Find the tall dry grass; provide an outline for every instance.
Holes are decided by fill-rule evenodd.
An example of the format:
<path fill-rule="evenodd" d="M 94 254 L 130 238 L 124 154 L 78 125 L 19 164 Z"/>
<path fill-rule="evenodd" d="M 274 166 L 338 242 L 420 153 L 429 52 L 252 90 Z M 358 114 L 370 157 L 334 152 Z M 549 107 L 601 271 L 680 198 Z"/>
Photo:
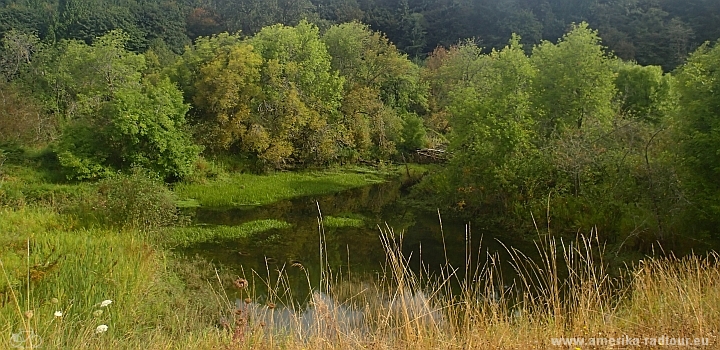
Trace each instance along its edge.
<path fill-rule="evenodd" d="M 553 337 L 673 337 L 708 338 L 710 349 L 718 347 L 717 333 L 720 328 L 720 255 L 713 253 L 705 255 L 649 257 L 612 274 L 603 260 L 604 248 L 594 233 L 569 241 L 557 240 L 548 235 L 538 235 L 535 252 L 523 252 L 508 246 L 509 260 L 501 261 L 499 256 L 472 250 L 471 233 L 467 230 L 466 262 L 461 266 L 445 265 L 435 274 L 425 265 L 418 271 L 412 267 L 420 252 L 405 255 L 402 235 L 385 226 L 378 233 L 387 257 L 383 269 L 372 279 L 356 277 L 351 270 L 335 271 L 329 267 L 322 214 L 318 222 L 322 282 L 316 283 L 301 263 L 278 267 L 279 274 L 268 264 L 266 271 L 250 271 L 234 280 L 234 293 L 219 287 L 227 277 L 218 272 L 211 283 L 202 282 L 213 293 L 187 293 L 187 289 L 198 289 L 175 280 L 179 274 L 192 274 L 209 269 L 208 263 L 198 268 L 174 264 L 140 235 L 115 233 L 103 230 L 71 230 L 52 223 L 58 218 L 46 212 L 2 211 L 6 230 L 24 228 L 42 234 L 29 235 L 32 252 L 27 252 L 27 240 L 21 240 L 15 255 L 3 254 L 3 304 L 0 308 L 0 348 L 17 345 L 9 336 L 17 331 L 33 331 L 43 338 L 43 345 L 57 348 L 184 349 L 538 349 L 566 348 L 551 345 Z M 287 274 L 288 269 L 302 269 L 313 292 L 304 306 L 289 301 L 299 299 Z M 54 277 L 37 279 L 32 270 L 56 249 L 67 254 Z M 114 300 L 100 316 L 93 315 L 99 302 L 106 298 Z M 263 300 L 254 291 L 260 285 L 271 293 Z M 95 333 L 100 323 L 110 326 L 108 332 Z M 512 277 L 501 265 L 512 265 Z M 52 317 L 55 310 L 64 312 L 62 317 Z M 170 270 L 185 266 L 187 273 Z M 25 311 L 34 310 L 34 317 L 27 317 Z M 584 346 L 580 349 L 606 348 Z M 33 228 L 33 224 L 49 228 Z"/>
<path fill-rule="evenodd" d="M 416 258 L 402 253 L 402 235 L 385 226 L 379 234 L 386 254 L 385 268 L 374 283 L 355 281 L 347 275 L 335 273 L 324 264 L 321 286 L 316 286 L 306 308 L 278 304 L 279 299 L 292 293 L 287 282 L 286 267 L 281 267 L 278 280 L 270 281 L 256 272 L 252 277 L 272 290 L 273 302 L 258 304 L 253 301 L 246 283 L 242 290 L 249 297 L 238 304 L 226 303 L 231 314 L 226 328 L 235 335 L 226 347 L 233 349 L 267 348 L 310 349 L 531 349 L 566 348 L 553 345 L 550 339 L 561 337 L 607 338 L 646 337 L 708 338 L 711 348 L 720 347 L 717 337 L 720 326 L 720 256 L 715 253 L 678 258 L 671 254 L 660 257 L 649 257 L 612 275 L 603 261 L 604 248 L 594 233 L 568 242 L 544 235 L 537 238 L 535 258 L 509 246 L 510 260 L 502 263 L 497 255 L 473 256 L 469 242 L 465 266 L 444 266 L 439 274 L 429 274 L 427 268 L 416 274 L 410 267 L 410 260 Z M 500 268 L 501 263 L 511 264 L 515 273 L 511 282 Z M 320 222 L 320 247 L 324 248 L 323 226 Z M 581 349 L 608 348 L 582 345 Z"/>

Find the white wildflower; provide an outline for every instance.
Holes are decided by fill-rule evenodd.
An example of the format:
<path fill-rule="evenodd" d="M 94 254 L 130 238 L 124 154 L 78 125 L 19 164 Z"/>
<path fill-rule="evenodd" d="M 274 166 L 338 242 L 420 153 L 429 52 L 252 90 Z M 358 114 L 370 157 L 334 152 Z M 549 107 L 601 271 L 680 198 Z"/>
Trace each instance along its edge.
<path fill-rule="evenodd" d="M 100 303 L 100 307 L 105 307 L 109 306 L 112 302 L 112 300 L 105 300 Z"/>
<path fill-rule="evenodd" d="M 55 317 L 59 317 L 58 318 L 63 316 L 63 312 L 61 311 L 55 311 L 54 314 Z"/>
<path fill-rule="evenodd" d="M 96 327 L 95 333 L 98 334 L 105 332 L 108 330 L 108 326 L 103 324 L 100 325 Z"/>

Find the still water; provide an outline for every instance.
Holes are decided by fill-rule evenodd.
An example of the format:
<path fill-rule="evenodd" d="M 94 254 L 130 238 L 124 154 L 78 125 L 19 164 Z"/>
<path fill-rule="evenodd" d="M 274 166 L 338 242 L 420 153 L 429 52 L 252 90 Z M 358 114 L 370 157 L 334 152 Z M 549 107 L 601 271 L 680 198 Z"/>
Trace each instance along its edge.
<path fill-rule="evenodd" d="M 381 230 L 392 229 L 396 237 L 402 236 L 402 251 L 414 273 L 438 275 L 447 264 L 457 267 L 460 280 L 469 255 L 473 265 L 484 262 L 488 254 L 499 254 L 501 258 L 507 257 L 507 251 L 500 242 L 532 253 L 536 249 L 532 243 L 473 228 L 468 222 L 434 211 L 416 208 L 401 201 L 406 194 L 400 181 L 392 181 L 334 194 L 288 200 L 261 207 L 241 208 L 197 208 L 194 214 L 194 223 L 200 225 L 238 225 L 255 220 L 272 219 L 288 222 L 292 227 L 284 229 L 273 229 L 236 240 L 198 244 L 187 248 L 182 253 L 208 259 L 234 275 L 276 281 L 279 270 L 287 274 L 287 287 L 293 291 L 293 298 L 300 303 L 311 298 L 312 292 L 319 289 L 321 272 L 321 236 L 324 237 L 322 257 L 334 273 L 356 279 L 373 279 L 382 274 L 386 265 L 386 254 L 380 239 Z M 349 218 L 353 225 L 340 227 L 329 225 L 331 218 Z M 260 283 L 256 283 L 256 293 L 262 295 L 268 293 Z M 321 215 L 327 223 L 322 230 L 318 222 Z M 514 271 L 506 269 L 509 277 Z"/>

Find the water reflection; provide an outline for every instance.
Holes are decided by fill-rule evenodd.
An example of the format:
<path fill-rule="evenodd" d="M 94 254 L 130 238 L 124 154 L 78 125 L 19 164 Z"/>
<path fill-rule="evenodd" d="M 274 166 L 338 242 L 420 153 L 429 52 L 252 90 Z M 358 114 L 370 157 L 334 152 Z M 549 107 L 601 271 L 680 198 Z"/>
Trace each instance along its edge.
<path fill-rule="evenodd" d="M 235 225 L 255 220 L 274 219 L 289 222 L 293 226 L 286 229 L 273 229 L 232 241 L 203 243 L 186 248 L 185 253 L 202 257 L 247 278 L 252 277 L 250 271 L 256 271 L 254 277 L 272 281 L 286 274 L 288 287 L 293 291 L 295 301 L 302 302 L 315 298 L 313 291 L 320 290 L 320 277 L 324 265 L 339 275 L 347 275 L 362 279 L 372 279 L 382 274 L 387 258 L 379 237 L 381 228 L 390 227 L 398 234 L 402 233 L 402 250 L 406 257 L 410 257 L 410 267 L 417 273 L 440 275 L 447 262 L 457 267 L 466 267 L 468 255 L 472 256 L 471 266 L 477 263 L 478 256 L 483 259 L 489 254 L 508 255 L 504 247 L 496 241 L 497 235 L 490 232 L 472 232 L 470 243 L 465 221 L 446 216 L 442 217 L 442 231 L 437 212 L 428 212 L 400 203 L 403 194 L 399 180 L 360 188 L 330 195 L 283 201 L 262 207 L 248 208 L 198 208 L 195 213 L 196 224 Z M 325 227 L 321 231 L 318 218 L 331 216 L 362 218 L 362 224 L 356 227 Z M 504 243 L 515 246 L 526 246 L 525 252 L 535 250 L 531 243 L 503 238 Z M 462 279 L 464 270 L 460 268 L 458 279 Z M 507 276 L 513 275 L 512 270 L 508 265 Z M 321 256 L 320 236 L 324 237 Z M 262 288 L 255 293 L 267 294 Z"/>
<path fill-rule="evenodd" d="M 398 326 L 392 323 L 402 324 L 408 320 L 435 328 L 443 328 L 446 324 L 445 316 L 439 309 L 433 309 L 428 298 L 421 292 L 398 295 L 392 298 L 385 298 L 374 295 L 371 303 L 350 303 L 342 303 L 327 294 L 313 291 L 309 303 L 303 308 L 269 305 L 245 300 L 236 300 L 236 314 L 245 320 L 244 324 L 248 329 L 255 325 L 261 325 L 270 331 L 269 334 L 283 333 L 296 335 L 300 338 L 311 339 L 315 337 L 326 339 L 331 339 L 339 335 L 363 337 L 371 334 L 373 324 L 379 327 L 378 322 L 383 323 L 387 326 Z"/>

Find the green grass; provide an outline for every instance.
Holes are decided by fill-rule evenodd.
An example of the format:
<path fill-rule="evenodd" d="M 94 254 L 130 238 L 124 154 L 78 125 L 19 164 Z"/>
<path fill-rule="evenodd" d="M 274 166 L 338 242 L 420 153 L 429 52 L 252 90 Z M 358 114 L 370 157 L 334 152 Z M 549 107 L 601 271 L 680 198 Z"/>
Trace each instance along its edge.
<path fill-rule="evenodd" d="M 716 254 L 678 258 L 646 258 L 615 278 L 610 276 L 603 261 L 604 252 L 594 239 L 581 239 L 570 247 L 551 240 L 539 243 L 540 260 L 532 260 L 520 252 L 510 249 L 510 262 L 517 272 L 514 294 L 506 294 L 496 258 L 473 260 L 476 278 L 460 280 L 449 265 L 438 277 L 412 272 L 409 257 L 403 255 L 402 243 L 388 230 L 379 234 L 387 256 L 386 270 L 371 281 L 346 280 L 328 270 L 308 272 L 308 282 L 320 274 L 322 291 L 332 297 L 332 301 L 313 295 L 311 306 L 317 310 L 314 319 L 301 319 L 299 314 L 290 314 L 290 323 L 281 330 L 262 318 L 284 311 L 281 305 L 270 307 L 270 302 L 296 288 L 282 271 L 277 280 L 262 280 L 261 275 L 247 276 L 251 283 L 262 283 L 275 289 L 266 303 L 254 305 L 257 314 L 251 315 L 224 292 L 233 282 L 229 271 L 218 271 L 210 262 L 175 256 L 169 248 L 207 241 L 248 237 L 270 230 L 290 227 L 289 223 L 277 220 L 257 220 L 237 226 L 177 227 L 154 231 L 108 229 L 83 225 L 78 217 L 64 214 L 47 198 L 46 193 L 69 193 L 68 201 L 95 187 L 52 182 L 37 168 L 15 165 L 3 167 L 2 184 L 21 192 L 19 205 L 0 204 L 0 350 L 31 345 L 14 343 L 11 334 L 31 330 L 42 342 L 42 349 L 269 349 L 438 348 L 545 349 L 551 337 L 632 336 L 709 337 L 711 349 L 717 347 L 720 315 L 720 257 Z M 312 173 L 283 173 L 267 176 L 235 175 L 203 185 L 179 185 L 178 193 L 215 189 L 208 197 L 192 197 L 206 206 L 231 187 L 244 184 L 230 203 L 244 198 L 251 205 L 304 195 L 326 193 L 381 181 L 389 174 L 365 169 Z M 326 228 L 363 226 L 366 218 L 356 214 L 339 214 L 323 218 Z M 360 328 L 347 329 L 340 305 L 364 312 Z M 108 325 L 107 332 L 96 334 L 98 325 Z M 569 279 L 559 278 L 559 270 L 568 270 Z M 451 293 L 451 285 L 460 285 L 461 293 Z M 33 188 L 45 194 L 38 196 L 29 195 Z M 113 300 L 108 307 L 98 305 L 104 300 Z"/>
<path fill-rule="evenodd" d="M 323 225 L 328 228 L 353 227 L 363 227 L 365 224 L 365 217 L 361 215 L 357 214 L 343 214 L 339 216 L 329 216 L 323 217 Z"/>
<path fill-rule="evenodd" d="M 143 344 L 154 338 L 167 340 L 167 345 L 177 340 L 165 329 L 186 329 L 186 336 L 199 337 L 212 326 L 194 322 L 196 308 L 189 305 L 182 284 L 172 271 L 165 269 L 172 263 L 163 252 L 148 243 L 147 235 L 137 231 L 125 231 L 77 228 L 72 220 L 45 208 L 27 208 L 20 209 L 0 209 L 0 238 L 3 248 L 0 252 L 1 269 L 0 278 L 0 349 L 16 347 L 9 335 L 30 329 L 43 340 L 43 348 L 106 348 L 122 344 L 122 348 L 147 348 Z M 95 335 L 95 328 L 102 324 L 108 325 L 108 332 Z M 112 305 L 103 308 L 98 306 L 104 300 L 112 300 Z M 29 310 L 34 314 L 30 319 L 25 315 Z M 61 317 L 53 316 L 56 311 L 63 312 Z M 93 314 L 102 309 L 102 314 Z"/>
<path fill-rule="evenodd" d="M 269 175 L 235 174 L 203 184 L 196 184 L 182 183 L 175 186 L 175 191 L 178 197 L 186 203 L 193 203 L 186 201 L 193 200 L 199 205 L 213 207 L 254 206 L 265 205 L 282 200 L 305 196 L 329 194 L 385 181 L 385 174 L 375 171 L 366 170 L 362 172 L 352 169 L 343 169 L 343 170 L 308 172 L 282 172 Z"/>
<path fill-rule="evenodd" d="M 7 205 L 15 207 L 32 204 L 44 204 L 55 206 L 70 202 L 85 195 L 91 191 L 93 186 L 89 183 L 75 184 L 68 183 L 54 172 L 41 163 L 48 161 L 37 155 L 21 155 L 6 160 L 0 169 L 0 205 Z"/>
<path fill-rule="evenodd" d="M 660 335 L 710 338 L 711 346 L 717 345 L 716 331 L 720 325 L 720 256 L 648 259 L 630 267 L 626 275 L 609 278 L 591 238 L 561 249 L 552 241 L 538 247 L 546 253 L 535 262 L 515 250 L 510 259 L 520 275 L 516 281 L 519 299 L 500 293 L 499 299 L 486 297 L 503 290 L 496 260 L 478 261 L 476 280 L 453 281 L 455 274 L 431 277 L 415 275 L 393 234 L 385 232 L 380 235 L 387 255 L 388 269 L 379 280 L 361 283 L 343 280 L 327 271 L 322 284 L 335 302 L 364 312 L 361 339 L 348 329 L 338 305 L 313 295 L 313 304 L 319 312 L 310 327 L 304 326 L 297 314 L 290 315 L 290 324 L 282 332 L 262 320 L 274 311 L 265 304 L 255 304 L 258 313 L 252 318 L 221 291 L 221 286 L 233 285 L 222 273 L 216 278 L 213 266 L 203 262 L 183 263 L 159 246 L 152 245 L 153 233 L 80 228 L 70 219 L 45 208 L 0 209 L 0 238 L 5 248 L 0 253 L 4 285 L 0 285 L 0 349 L 14 347 L 10 334 L 31 329 L 43 341 L 42 348 L 82 349 L 219 349 L 272 349 L 431 348 L 444 349 L 471 348 L 516 349 L 547 348 L 550 337 L 567 336 L 651 337 Z M 185 228 L 188 239 L 214 239 L 226 235 L 249 234 L 288 225 L 274 220 L 257 220 L 235 228 Z M 281 276 L 279 281 L 251 281 L 276 286 L 275 294 L 288 293 L 291 284 Z M 559 280 L 557 271 L 562 264 L 571 272 L 568 280 Z M 459 282 L 463 291 L 454 297 L 449 291 L 451 282 Z M 106 333 L 96 334 L 95 329 L 102 324 L 109 326 Z M 218 327 L 222 314 L 229 328 Z M 361 220 L 349 214 L 335 219 Z M 107 308 L 98 306 L 104 300 L 113 300 Z M 30 240 L 29 265 L 26 244 Z M 34 314 L 30 319 L 24 314 L 31 310 Z M 56 311 L 62 311 L 62 317 L 53 316 Z M 279 305 L 275 312 L 284 312 Z"/>
<path fill-rule="evenodd" d="M 198 226 L 173 228 L 167 229 L 165 235 L 162 240 L 163 244 L 173 247 L 179 247 L 188 246 L 195 243 L 217 241 L 228 240 L 247 237 L 262 232 L 272 229 L 283 229 L 291 227 L 289 223 L 282 221 L 270 219 L 258 220 L 244 223 L 236 226 Z"/>

